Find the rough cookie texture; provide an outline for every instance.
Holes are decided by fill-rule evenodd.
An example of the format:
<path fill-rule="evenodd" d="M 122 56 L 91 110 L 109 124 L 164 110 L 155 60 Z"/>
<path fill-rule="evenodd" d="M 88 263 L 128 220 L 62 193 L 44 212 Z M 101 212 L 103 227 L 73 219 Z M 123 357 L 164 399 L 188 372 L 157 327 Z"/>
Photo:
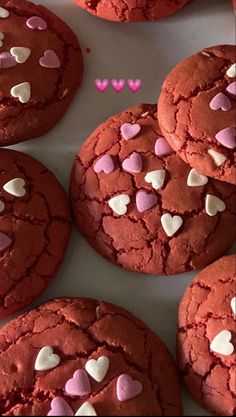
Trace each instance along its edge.
<path fill-rule="evenodd" d="M 66 194 L 53 174 L 44 166 L 30 156 L 18 152 L 7 150 L 0 150 L 0 165 L 1 169 L 0 182 L 0 203 L 1 207 L 0 218 L 0 233 L 10 238 L 11 244 L 0 252 L 0 274 L 1 278 L 0 295 L 0 319 L 26 306 L 42 292 L 56 274 L 63 261 L 70 236 L 71 227 L 70 220 L 70 211 Z M 4 185 L 17 178 L 25 181 L 23 196 L 17 197 L 4 190 Z"/>
<path fill-rule="evenodd" d="M 210 179 L 206 185 L 198 187 L 189 187 L 186 182 L 191 168 L 175 153 L 165 157 L 159 157 L 155 155 L 155 147 L 156 141 L 161 135 L 156 116 L 156 105 L 139 105 L 112 117 L 97 128 L 84 144 L 77 154 L 71 177 L 71 197 L 78 228 L 95 250 L 106 258 L 114 263 L 132 271 L 156 274 L 172 274 L 191 270 L 205 266 L 222 254 L 232 245 L 235 237 L 235 190 L 232 185 Z M 182 216 L 183 224 L 173 237 L 168 237 L 161 224 L 161 216 L 165 213 Z M 216 195 L 226 203 L 226 210 L 213 216 L 207 215 L 205 209 L 206 194 Z M 120 216 L 113 212 L 108 203 L 112 197 L 123 194 L 128 195 L 131 200 L 126 214 Z M 140 190 L 150 193 L 157 199 L 157 204 L 152 208 L 141 213 L 137 210 L 135 198 Z M 142 159 L 142 171 L 136 174 L 126 172 L 122 167 L 122 162 L 134 152 L 139 153 Z M 164 184 L 157 192 L 145 180 L 145 176 L 149 171 L 165 169 L 165 179 Z M 115 166 L 114 171 L 109 174 L 102 172 L 98 174 L 94 171 L 96 162 L 104 155 L 112 156 Z M 126 123 L 141 125 L 141 131 L 134 139 L 124 140 L 121 136 L 121 126 Z"/>
<path fill-rule="evenodd" d="M 226 128 L 236 128 L 235 120 L 236 96 L 227 92 L 227 87 L 236 80 L 234 76 L 229 77 L 226 73 L 235 61 L 235 47 L 230 45 L 218 46 L 205 49 L 197 54 L 190 57 L 180 63 L 174 68 L 165 81 L 158 105 L 158 117 L 161 130 L 171 145 L 186 162 L 206 175 L 231 183 L 236 183 L 235 152 L 234 153 L 235 144 L 231 143 L 231 148 L 223 146 L 215 137 L 217 133 Z M 213 110 L 210 106 L 212 99 L 219 93 L 224 93 L 224 100 L 229 101 L 231 108 L 226 111 L 221 109 Z M 207 151 L 212 150 L 224 155 L 226 160 L 218 167 L 213 158 Z"/>
<path fill-rule="evenodd" d="M 236 404 L 235 400 L 236 396 L 236 334 L 236 316 L 231 307 L 231 301 L 236 295 L 236 259 L 234 254 L 219 260 L 201 272 L 196 278 L 186 292 L 180 305 L 179 314 L 178 345 L 178 357 L 180 369 L 184 380 L 190 392 L 197 401 L 205 408 L 218 415 L 235 415 L 236 411 Z M 232 355 L 224 356 L 211 350 L 210 345 L 215 336 L 225 329 L 232 332 L 232 342 L 234 345 L 234 352 Z"/>
<path fill-rule="evenodd" d="M 4 35 L 3 44 L 0 51 L 0 145 L 5 146 L 43 135 L 57 124 L 64 114 L 81 82 L 83 71 L 83 61 L 81 51 L 76 37 L 69 27 L 50 11 L 42 6 L 37 6 L 25 0 L 0 0 L 0 6 L 9 12 L 9 16 L 5 18 L 0 18 L 1 22 L 0 30 Z M 26 61 L 10 67 L 4 54 L 10 54 L 12 47 L 20 47 L 29 48 L 31 53 Z M 30 99 L 24 104 L 20 102 L 18 98 L 12 96 L 11 89 L 15 86 L 25 82 L 29 83 L 31 90 Z M 43 30 L 29 28 L 26 21 L 33 16 L 41 17 L 48 27 Z M 46 50 L 51 50 L 50 62 L 51 68 L 40 65 L 39 60 L 43 57 Z M 58 58 L 60 64 L 57 66 Z"/>
<path fill-rule="evenodd" d="M 60 298 L 47 303 L 6 325 L 0 332 L 0 414 L 6 416 L 14 415 L 23 416 L 47 415 L 50 409 L 52 398 L 61 397 L 69 404 L 75 413 L 85 401 L 89 401 L 95 409 L 98 415 L 145 415 L 149 416 L 164 415 L 181 415 L 182 410 L 180 394 L 174 361 L 164 344 L 160 340 L 145 324 L 123 309 L 107 303 L 88 299 L 72 298 Z M 65 393 L 65 384 L 71 378 L 76 370 L 85 368 L 86 362 L 91 359 L 96 359 L 105 355 L 110 361 L 108 372 L 100 384 L 90 377 L 91 394 L 82 398 L 71 397 Z M 133 399 L 121 402 L 117 400 L 116 389 L 117 379 L 122 374 L 127 374 L 142 383 L 143 387 L 142 393 Z M 51 346 L 61 359 L 60 365 L 50 371 L 34 371 L 35 362 L 38 352 L 45 346 Z"/>
<path fill-rule="evenodd" d="M 113 21 L 129 22 L 148 21 L 153 21 L 170 16 L 179 10 L 191 0 L 118 0 L 75 0 L 77 4 L 89 12 L 101 18 Z"/>

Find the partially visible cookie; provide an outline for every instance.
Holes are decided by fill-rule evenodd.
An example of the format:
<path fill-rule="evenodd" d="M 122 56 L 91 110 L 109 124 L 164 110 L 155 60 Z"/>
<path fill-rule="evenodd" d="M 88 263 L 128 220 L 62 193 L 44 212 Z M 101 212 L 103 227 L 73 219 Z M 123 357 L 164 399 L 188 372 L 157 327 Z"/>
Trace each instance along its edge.
<path fill-rule="evenodd" d="M 186 292 L 180 305 L 179 311 L 178 348 L 178 361 L 183 378 L 191 394 L 203 407 L 217 415 L 235 415 L 236 407 L 235 399 L 236 395 L 236 255 L 231 255 L 221 259 L 200 272 Z"/>
<path fill-rule="evenodd" d="M 189 165 L 207 175 L 226 182 L 236 183 L 236 151 L 236 120 L 235 116 L 236 108 L 236 51 L 233 45 L 222 45 L 208 48 L 184 60 L 175 67 L 165 80 L 158 105 L 158 116 L 161 129 L 170 144 Z"/>

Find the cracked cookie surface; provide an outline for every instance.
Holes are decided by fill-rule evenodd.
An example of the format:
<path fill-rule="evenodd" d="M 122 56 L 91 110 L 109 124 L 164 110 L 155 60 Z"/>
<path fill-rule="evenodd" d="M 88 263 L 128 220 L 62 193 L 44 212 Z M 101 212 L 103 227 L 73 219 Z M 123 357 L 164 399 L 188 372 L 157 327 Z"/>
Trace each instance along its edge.
<path fill-rule="evenodd" d="M 180 394 L 174 361 L 164 344 L 160 340 L 146 325 L 126 310 L 107 303 L 88 299 L 70 298 L 63 298 L 53 300 L 22 316 L 13 321 L 0 330 L 0 414 L 5 416 L 16 415 L 48 415 L 53 399 L 57 398 L 63 399 L 72 411 L 72 416 L 86 402 L 91 404 L 98 415 L 182 415 L 182 407 Z M 75 371 L 89 369 L 86 365 L 91 359 L 97 359 L 103 356 L 107 358 L 109 365 L 101 382 L 96 382 L 92 376 L 91 366 L 89 371 L 90 394 L 81 396 L 71 396 L 66 393 L 65 386 L 72 377 Z M 120 401 L 117 397 L 117 387 L 119 375 L 126 375 L 142 384 L 142 391 L 132 399 Z M 42 371 L 35 371 L 35 361 L 41 349 L 46 346 L 50 346 L 60 359 L 59 365 L 50 370 Z"/>
<path fill-rule="evenodd" d="M 5 11 L 2 13 L 0 31 L 0 75 L 0 146 L 10 145 L 43 135 L 57 124 L 66 111 L 75 94 L 81 82 L 83 71 L 83 60 L 78 40 L 70 28 L 64 22 L 43 6 L 37 6 L 25 0 L 0 0 L 0 8 Z"/>
<path fill-rule="evenodd" d="M 0 319 L 5 317 L 31 303 L 47 286 L 58 271 L 63 261 L 70 236 L 71 228 L 70 211 L 67 196 L 55 176 L 43 165 L 31 157 L 16 151 L 0 150 L 0 271 L 1 280 L 0 297 Z"/>
<path fill-rule="evenodd" d="M 79 230 L 97 252 L 114 263 L 132 271 L 154 274 L 173 274 L 199 268 L 205 266 L 222 254 L 232 245 L 235 237 L 235 190 L 233 186 L 216 180 L 199 177 L 206 184 L 192 187 L 187 184 L 191 168 L 172 150 L 161 136 L 156 116 L 156 106 L 143 104 L 129 109 L 112 117 L 97 128 L 78 152 L 74 164 L 71 177 L 71 197 L 75 216 Z M 211 215 L 206 213 L 207 195 L 218 197 L 224 206 Z M 127 135 L 136 136 L 128 140 L 121 137 Z"/>
<path fill-rule="evenodd" d="M 236 395 L 236 307 L 236 259 L 234 254 L 220 259 L 201 272 L 196 278 L 186 292 L 180 305 L 179 314 L 177 351 L 180 369 L 185 383 L 193 397 L 205 408 L 217 415 L 235 415 L 236 409 L 235 399 Z M 221 334 L 221 342 L 216 346 L 213 342 Z M 223 332 L 229 332 L 229 339 L 222 337 Z M 224 351 L 227 347 L 231 348 L 231 352 Z"/>
<path fill-rule="evenodd" d="M 186 162 L 204 174 L 226 182 L 236 183 L 236 155 L 235 151 L 236 143 L 236 126 L 235 122 L 236 96 L 235 46 L 225 45 L 208 48 L 188 58 L 177 65 L 168 76 L 165 81 L 158 105 L 158 116 L 161 129 L 170 144 Z"/>

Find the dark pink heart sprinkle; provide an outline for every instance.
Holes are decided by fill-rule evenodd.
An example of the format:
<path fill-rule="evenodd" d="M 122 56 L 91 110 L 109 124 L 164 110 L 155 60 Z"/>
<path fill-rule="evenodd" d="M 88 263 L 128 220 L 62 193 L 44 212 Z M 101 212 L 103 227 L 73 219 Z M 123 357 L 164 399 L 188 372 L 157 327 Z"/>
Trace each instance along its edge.
<path fill-rule="evenodd" d="M 0 69 L 4 69 L 13 67 L 17 65 L 17 63 L 14 57 L 8 52 L 1 52 L 0 55 Z"/>
<path fill-rule="evenodd" d="M 123 374 L 118 378 L 117 385 L 117 397 L 119 401 L 127 401 L 137 396 L 142 393 L 143 388 L 142 383 L 136 380 L 134 380 L 128 375 L 127 374 Z"/>
<path fill-rule="evenodd" d="M 46 30 L 47 28 L 47 24 L 41 17 L 37 16 L 33 16 L 27 20 L 26 24 L 30 29 L 35 30 Z"/>
<path fill-rule="evenodd" d="M 139 134 L 141 130 L 141 126 L 138 124 L 137 124 L 126 123 L 121 126 L 121 133 L 122 137 L 126 140 L 129 140 L 134 138 Z"/>
<path fill-rule="evenodd" d="M 147 192 L 143 191 L 139 191 L 136 196 L 136 204 L 138 211 L 142 213 L 154 207 L 157 203 L 158 199 L 156 195 L 154 194 L 148 194 Z"/>
<path fill-rule="evenodd" d="M 111 156 L 109 155 L 104 155 L 97 161 L 94 167 L 94 171 L 98 174 L 102 172 L 109 174 L 113 172 L 115 168 L 115 165 L 113 160 Z"/>
<path fill-rule="evenodd" d="M 167 156 L 173 154 L 174 152 L 170 145 L 168 143 L 165 138 L 161 137 L 162 138 L 158 138 L 155 145 L 155 154 L 160 157 Z"/>
<path fill-rule="evenodd" d="M 124 170 L 130 173 L 138 173 L 142 172 L 142 158 L 140 154 L 135 152 L 123 161 L 122 166 Z"/>
<path fill-rule="evenodd" d="M 236 95 L 236 81 L 233 82 L 226 88 L 227 92 L 233 95 Z"/>
<path fill-rule="evenodd" d="M 53 69 L 56 68 L 60 68 L 61 66 L 60 60 L 59 59 L 56 53 L 52 50 L 47 50 L 44 52 L 44 56 L 40 58 L 39 62 L 42 67 Z"/>
<path fill-rule="evenodd" d="M 226 128 L 217 133 L 215 137 L 218 142 L 219 142 L 225 147 L 230 149 L 234 149 L 236 145 L 236 129 L 232 127 L 227 127 L 229 128 Z"/>
<path fill-rule="evenodd" d="M 91 387 L 89 379 L 87 374 L 85 370 L 81 369 L 75 372 L 72 379 L 69 380 L 66 384 L 65 389 L 67 394 L 74 396 L 84 396 L 89 395 L 91 391 Z"/>
<path fill-rule="evenodd" d="M 74 416 L 74 412 L 73 411 L 66 401 L 62 398 L 61 397 L 57 397 L 53 399 L 51 403 L 51 409 L 47 415 L 50 416 Z"/>
<path fill-rule="evenodd" d="M 226 95 L 221 92 L 220 92 L 211 100 L 210 104 L 210 108 L 213 110 L 218 110 L 220 109 L 224 111 L 228 111 L 232 108 L 231 103 L 229 99 Z"/>
<path fill-rule="evenodd" d="M 0 233 L 0 252 L 6 249 L 11 245 L 12 241 L 8 236 L 1 232 Z"/>

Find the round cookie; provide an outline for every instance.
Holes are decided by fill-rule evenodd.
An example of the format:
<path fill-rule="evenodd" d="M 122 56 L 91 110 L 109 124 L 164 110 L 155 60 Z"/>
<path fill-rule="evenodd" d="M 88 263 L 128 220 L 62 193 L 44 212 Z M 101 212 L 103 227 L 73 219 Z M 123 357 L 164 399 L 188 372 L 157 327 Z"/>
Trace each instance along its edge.
<path fill-rule="evenodd" d="M 183 378 L 191 394 L 203 407 L 217 415 L 235 415 L 236 407 L 235 401 L 236 391 L 236 278 L 236 259 L 234 254 L 221 259 L 200 272 L 186 292 L 180 305 L 179 312 L 178 347 L 178 361 Z"/>
<path fill-rule="evenodd" d="M 83 61 L 80 47 L 75 35 L 67 25 L 45 7 L 35 5 L 25 0 L 0 0 L 0 20 L 1 24 L 0 41 L 0 94 L 1 106 L 0 129 L 0 146 L 10 145 L 43 135 L 55 126 L 63 116 L 72 100 L 81 82 L 83 71 Z"/>
<path fill-rule="evenodd" d="M 191 0 L 173 0 L 169 1 L 163 0 L 126 0 L 125 2 L 121 0 L 74 0 L 78 5 L 95 16 L 112 21 L 126 22 L 153 21 L 170 16 L 178 11 Z"/>
<path fill-rule="evenodd" d="M 189 165 L 207 175 L 217 179 L 235 184 L 236 180 L 235 155 L 236 139 L 236 122 L 235 118 L 236 100 L 236 78 L 235 47 L 229 45 L 208 48 L 184 60 L 175 67 L 164 82 L 158 106 L 158 116 L 161 129 L 170 144 Z"/>
<path fill-rule="evenodd" d="M 143 104 L 132 108 L 112 117 L 97 128 L 78 152 L 74 164 L 71 177 L 71 197 L 75 216 L 79 230 L 97 252 L 114 263 L 132 271 L 154 274 L 173 274 L 191 270 L 205 266 L 222 254 L 233 244 L 235 236 L 235 189 L 233 185 L 208 178 L 191 169 L 170 147 L 161 134 L 156 117 L 156 106 Z"/>
<path fill-rule="evenodd" d="M 50 415 L 54 416 L 71 415 L 75 415 L 124 416 L 150 416 L 171 415 L 178 416 L 182 414 L 181 398 L 174 361 L 163 342 L 142 322 L 127 311 L 111 304 L 90 299 L 74 298 L 61 298 L 49 302 L 16 319 L 0 330 L 0 413 L 4 416 L 21 416 Z"/>
<path fill-rule="evenodd" d="M 1 168 L 0 179 L 0 274 L 1 278 L 0 297 L 0 320 L 12 313 L 21 309 L 33 301 L 46 288 L 58 271 L 63 261 L 70 236 L 71 229 L 70 212 L 67 196 L 55 176 L 44 166 L 30 156 L 12 150 L 0 150 L 0 164 Z"/>

